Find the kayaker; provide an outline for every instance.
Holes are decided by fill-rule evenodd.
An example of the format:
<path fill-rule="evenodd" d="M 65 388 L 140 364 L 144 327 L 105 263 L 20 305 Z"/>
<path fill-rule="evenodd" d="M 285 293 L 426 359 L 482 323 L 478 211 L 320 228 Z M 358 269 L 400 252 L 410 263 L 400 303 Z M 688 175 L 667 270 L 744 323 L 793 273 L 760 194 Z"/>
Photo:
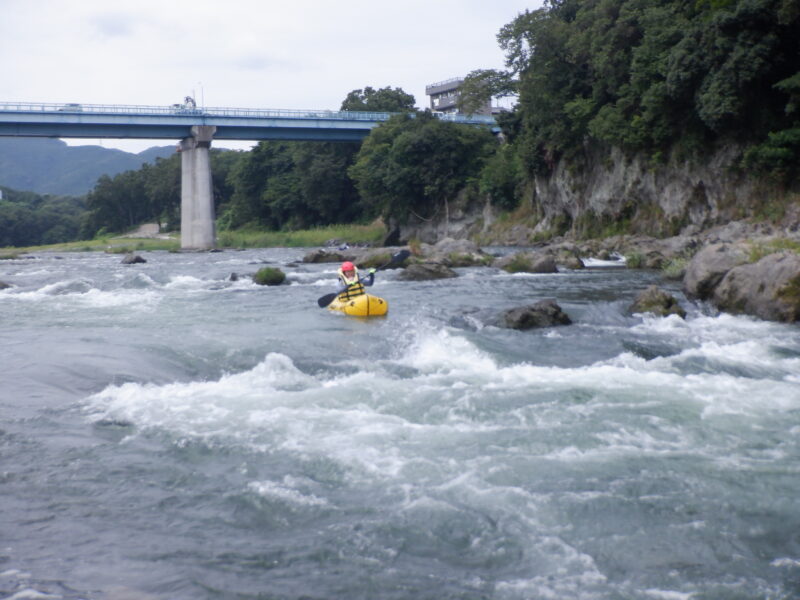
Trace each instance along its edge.
<path fill-rule="evenodd" d="M 374 274 L 376 270 L 372 267 L 368 272 L 368 276 L 363 280 L 358 277 L 358 270 L 353 263 L 349 261 L 344 261 L 338 271 L 338 277 L 343 286 L 338 292 L 340 300 L 347 300 L 366 293 L 363 286 L 372 286 L 374 282 Z"/>

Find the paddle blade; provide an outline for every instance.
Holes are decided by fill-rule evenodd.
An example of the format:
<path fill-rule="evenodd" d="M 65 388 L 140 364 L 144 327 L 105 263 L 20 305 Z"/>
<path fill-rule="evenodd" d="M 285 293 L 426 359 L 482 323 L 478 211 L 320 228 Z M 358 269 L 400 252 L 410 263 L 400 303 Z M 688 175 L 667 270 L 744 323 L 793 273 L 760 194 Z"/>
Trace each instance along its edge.
<path fill-rule="evenodd" d="M 322 308 L 326 307 L 337 297 L 338 293 L 334 291 L 334 293 L 327 294 L 323 296 L 318 299 L 318 305 Z"/>
<path fill-rule="evenodd" d="M 381 270 L 392 266 L 402 262 L 410 256 L 411 252 L 408 250 L 403 250 L 393 255 L 392 254 L 390 261 L 384 265 L 383 265 L 376 270 Z"/>

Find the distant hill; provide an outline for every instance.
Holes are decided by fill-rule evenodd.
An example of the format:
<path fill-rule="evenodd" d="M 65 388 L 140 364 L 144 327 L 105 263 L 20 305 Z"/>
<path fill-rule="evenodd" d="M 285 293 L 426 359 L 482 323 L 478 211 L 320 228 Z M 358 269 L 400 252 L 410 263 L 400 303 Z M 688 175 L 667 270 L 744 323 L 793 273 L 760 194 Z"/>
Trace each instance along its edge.
<path fill-rule="evenodd" d="M 175 152 L 175 145 L 150 148 L 137 154 L 98 146 L 69 146 L 59 139 L 42 138 L 0 137 L 0 185 L 23 191 L 31 191 L 42 194 L 81 196 L 89 192 L 94 186 L 98 178 L 103 175 L 113 176 L 126 170 L 138 170 L 143 164 L 154 162 L 157 157 L 167 158 Z"/>

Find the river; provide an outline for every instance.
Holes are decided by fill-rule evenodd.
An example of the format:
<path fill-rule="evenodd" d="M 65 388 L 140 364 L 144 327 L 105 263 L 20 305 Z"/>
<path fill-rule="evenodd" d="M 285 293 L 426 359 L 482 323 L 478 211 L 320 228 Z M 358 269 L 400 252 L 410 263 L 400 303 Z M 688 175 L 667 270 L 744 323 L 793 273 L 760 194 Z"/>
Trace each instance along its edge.
<path fill-rule="evenodd" d="M 588 269 L 548 275 L 512 275 L 490 268 L 461 268 L 455 280 L 399 282 L 396 271 L 379 272 L 371 291 L 390 302 L 389 316 L 368 321 L 319 309 L 315 299 L 335 289 L 335 265 L 303 264 L 304 248 L 212 253 L 142 252 L 147 264 L 121 265 L 119 254 L 47 253 L 0 262 L 0 279 L 14 286 L 0 292 L 0 598 L 85 600 L 310 599 L 640 599 L 644 600 L 785 599 L 800 597 L 800 338 L 798 327 L 723 314 L 685 300 L 676 284 L 661 283 L 658 274 L 594 261 Z M 574 322 L 571 326 L 522 332 L 490 325 L 499 310 L 553 297 Z M 688 313 L 686 320 L 625 314 L 637 290 L 657 282 L 678 296 Z M 258 287 L 245 277 L 266 263 L 288 274 L 288 286 Z"/>

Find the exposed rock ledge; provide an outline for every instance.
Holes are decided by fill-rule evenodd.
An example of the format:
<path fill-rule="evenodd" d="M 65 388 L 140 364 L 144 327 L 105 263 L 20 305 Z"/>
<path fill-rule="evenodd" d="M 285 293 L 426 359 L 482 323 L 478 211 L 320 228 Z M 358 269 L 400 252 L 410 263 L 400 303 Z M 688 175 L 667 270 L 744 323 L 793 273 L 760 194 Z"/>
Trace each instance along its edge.
<path fill-rule="evenodd" d="M 743 252 L 742 244 L 716 244 L 705 248 L 696 254 L 689 265 L 684 281 L 684 290 L 688 297 L 709 300 L 717 307 L 725 312 L 749 314 L 767 320 L 793 322 L 800 320 L 800 255 L 793 252 L 785 251 L 769 254 L 754 262 L 747 262 Z"/>

